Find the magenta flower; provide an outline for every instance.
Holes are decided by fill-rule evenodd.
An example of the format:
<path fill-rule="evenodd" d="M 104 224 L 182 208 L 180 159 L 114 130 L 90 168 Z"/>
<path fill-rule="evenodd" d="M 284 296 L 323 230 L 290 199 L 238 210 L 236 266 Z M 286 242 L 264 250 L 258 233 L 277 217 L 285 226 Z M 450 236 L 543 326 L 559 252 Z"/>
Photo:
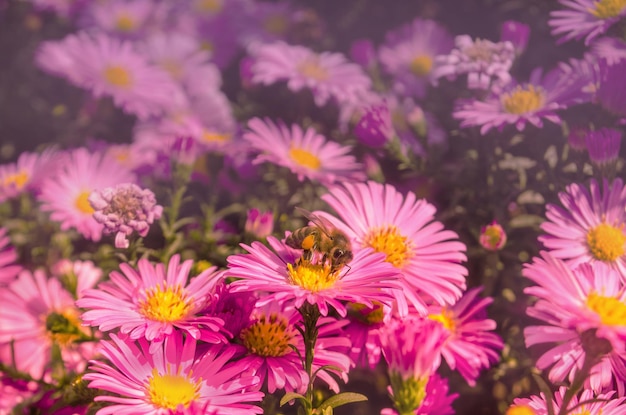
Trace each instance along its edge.
<path fill-rule="evenodd" d="M 562 206 L 548 204 L 546 211 L 547 220 L 541 224 L 541 228 L 546 234 L 539 237 L 539 241 L 550 251 L 550 255 L 556 258 L 563 259 L 572 268 L 576 268 L 579 264 L 601 262 L 619 271 L 620 275 L 626 278 L 626 230 L 624 226 L 626 222 L 626 213 L 623 208 L 626 203 L 626 190 L 621 179 L 616 179 L 610 184 L 605 180 L 601 189 L 599 184 L 595 180 L 591 181 L 589 189 L 578 184 L 572 184 L 567 187 L 565 192 L 560 192 L 559 197 Z"/>
<path fill-rule="evenodd" d="M 515 49 L 516 55 L 520 55 L 525 51 L 530 35 L 530 27 L 526 24 L 513 20 L 509 20 L 502 23 L 501 28 L 501 41 L 504 42 L 508 41 L 512 43 Z"/>
<path fill-rule="evenodd" d="M 15 263 L 18 257 L 16 250 L 12 245 L 6 229 L 0 227 L 0 284 L 7 284 L 13 281 L 23 267 Z"/>
<path fill-rule="evenodd" d="M 84 14 L 81 22 L 83 27 L 88 30 L 95 27 L 111 35 L 126 38 L 137 38 L 144 35 L 148 25 L 151 23 L 156 11 L 158 7 L 153 0 L 114 0 L 104 3 L 95 3 L 86 9 L 87 13 Z"/>
<path fill-rule="evenodd" d="M 134 182 L 134 175 L 128 170 L 119 165 L 115 160 L 100 153 L 89 153 L 85 148 L 80 148 L 71 152 L 61 169 L 42 183 L 42 191 L 38 198 L 42 203 L 41 210 L 51 212 L 51 219 L 60 223 L 62 231 L 74 228 L 86 238 L 95 241 L 99 241 L 104 227 L 93 218 L 94 210 L 89 203 L 88 198 L 93 191 L 126 182 Z"/>
<path fill-rule="evenodd" d="M 293 46 L 280 41 L 267 44 L 257 44 L 250 47 L 250 53 L 254 61 L 251 70 L 253 74 L 252 81 L 258 84 L 269 85 L 286 80 L 289 89 L 294 92 L 309 88 L 313 94 L 316 106 L 324 106 L 329 100 L 334 99 L 340 104 L 358 102 L 360 96 L 369 90 L 372 82 L 358 65 L 348 62 L 342 54 L 327 52 L 317 53 L 303 46 Z"/>
<path fill-rule="evenodd" d="M 604 60 L 609 66 L 616 64 L 623 60 L 626 60 L 626 41 L 619 38 L 609 37 L 604 37 L 594 41 L 590 46 L 591 53 L 600 60 Z"/>
<path fill-rule="evenodd" d="M 110 280 L 99 285 L 98 289 L 86 290 L 82 298 L 75 303 L 86 310 L 81 317 L 87 325 L 97 326 L 103 331 L 118 329 L 124 334 L 129 334 L 131 339 L 145 338 L 157 347 L 177 329 L 187 333 L 191 338 L 211 343 L 219 343 L 226 340 L 220 332 L 224 324 L 221 319 L 201 313 L 211 302 L 214 294 L 214 287 L 217 280 L 216 267 L 210 267 L 192 279 L 188 277 L 194 261 L 188 260 L 180 264 L 180 255 L 175 255 L 170 260 L 166 268 L 164 264 L 153 265 L 146 259 L 140 259 L 136 270 L 126 263 L 120 265 L 121 272 L 113 271 L 110 275 Z"/>
<path fill-rule="evenodd" d="M 626 70 L 626 60 L 620 60 L 619 62 L 612 65 L 605 63 L 601 65 L 602 77 L 596 96 L 597 100 L 604 108 L 613 113 L 620 116 L 626 116 L 626 104 L 622 98 L 626 92 L 626 79 L 623 75 Z"/>
<path fill-rule="evenodd" d="M 262 152 L 253 162 L 258 163 L 266 161 L 289 168 L 292 172 L 298 176 L 298 180 L 303 181 L 305 177 L 311 180 L 327 183 L 343 180 L 363 180 L 365 176 L 362 167 L 353 156 L 348 154 L 351 148 L 327 140 L 312 128 L 303 129 L 297 125 L 292 125 L 291 129 L 281 122 L 277 124 L 268 119 L 253 118 L 247 123 L 250 131 L 244 134 L 244 139 L 256 150 Z"/>
<path fill-rule="evenodd" d="M 560 42 L 564 42 L 570 40 L 578 40 L 584 37 L 586 46 L 595 38 L 607 32 L 610 27 L 622 19 L 626 14 L 626 4 L 620 1 L 606 0 L 558 0 L 566 9 L 554 11 L 550 13 L 551 19 L 547 22 L 552 28 L 552 35 L 561 36 Z"/>
<path fill-rule="evenodd" d="M 412 412 L 415 415 L 453 415 L 455 412 L 451 404 L 459 397 L 459 393 L 449 394 L 449 388 L 447 379 L 441 377 L 435 373 L 429 378 L 425 388 L 425 395 L 419 407 Z M 381 415 L 401 415 L 397 410 L 390 408 L 385 408 L 381 411 Z"/>
<path fill-rule="evenodd" d="M 247 217 L 244 228 L 245 231 L 256 238 L 261 240 L 272 234 L 274 226 L 274 213 L 271 211 L 262 212 L 255 208 L 253 208 L 248 210 Z"/>
<path fill-rule="evenodd" d="M 386 72 L 393 76 L 395 90 L 403 95 L 415 96 L 422 99 L 425 95 L 427 87 L 431 81 L 436 56 L 449 53 L 453 46 L 452 36 L 444 28 L 434 21 L 417 18 L 410 23 L 387 33 L 384 45 L 379 48 L 379 59 Z"/>
<path fill-rule="evenodd" d="M 150 189 L 143 189 L 133 183 L 124 183 L 92 192 L 88 199 L 89 203 L 94 210 L 93 216 L 96 221 L 104 225 L 104 232 L 109 234 L 116 233 L 115 244 L 116 248 L 128 248 L 129 244 L 127 237 L 135 231 L 142 237 L 146 236 L 152 223 L 161 217 L 163 207 L 156 204 L 155 194 Z"/>
<path fill-rule="evenodd" d="M 494 220 L 488 225 L 482 227 L 479 237 L 479 241 L 482 247 L 490 251 L 496 251 L 502 249 L 506 243 L 507 239 L 507 235 L 503 228 L 498 222 Z"/>
<path fill-rule="evenodd" d="M 625 398 L 616 396 L 614 392 L 603 393 L 597 394 L 590 390 L 584 389 L 578 396 L 574 396 L 569 403 L 567 413 L 573 413 L 589 415 L 620 415 L 626 412 Z M 533 396 L 529 398 L 516 398 L 513 405 L 508 409 L 507 414 L 548 415 L 548 403 L 545 396 L 542 394 L 539 396 Z M 563 405 L 563 399 L 567 391 L 566 387 L 560 387 L 551 400 L 553 408 L 553 413 L 559 413 Z"/>
<path fill-rule="evenodd" d="M 237 415 L 260 414 L 263 410 L 252 403 L 261 401 L 263 393 L 258 391 L 259 378 L 249 374 L 248 368 L 238 363 L 228 363 L 234 352 L 213 344 L 198 357 L 196 339 L 190 336 L 185 337 L 175 330 L 155 349 L 144 339 L 139 339 L 137 343 L 125 336 L 111 335 L 112 342 L 103 341 L 101 353 L 111 362 L 91 361 L 91 368 L 94 372 L 85 375 L 84 379 L 90 382 L 89 387 L 111 392 L 116 395 L 99 395 L 94 400 L 98 402 L 110 402 L 114 404 L 98 410 L 97 415 L 142 415 L 182 413 L 188 414 Z"/>
<path fill-rule="evenodd" d="M 258 242 L 242 246 L 248 253 L 228 256 L 229 267 L 224 276 L 239 278 L 231 283 L 234 292 L 247 291 L 257 291 L 266 293 L 260 301 L 260 305 L 276 301 L 280 303 L 287 301 L 299 308 L 306 302 L 318 305 L 322 315 L 327 315 L 330 307 L 334 308 L 341 316 L 345 316 L 347 311 L 343 302 L 357 302 L 372 307 L 374 300 L 388 305 L 393 299 L 393 293 L 385 291 L 399 288 L 396 283 L 397 271 L 384 262 L 382 256 L 373 254 L 368 250 L 362 250 L 354 255 L 354 259 L 345 267 L 334 271 L 327 264 L 308 263 L 300 261 L 301 254 L 270 235 L 267 240 L 272 249 Z"/>
<path fill-rule="evenodd" d="M 386 262 L 393 265 L 402 275 L 401 283 L 404 288 L 401 294 L 423 315 L 427 314 L 426 304 L 432 302 L 443 305 L 454 304 L 461 295 L 465 287 L 466 268 L 460 263 L 466 260 L 464 244 L 458 241 L 456 233 L 444 229 L 444 225 L 434 219 L 435 207 L 423 199 L 418 200 L 413 192 L 404 196 L 390 185 L 383 185 L 371 181 L 366 183 L 355 184 L 345 183 L 330 189 L 330 193 L 321 197 L 341 216 L 342 222 L 323 212 L 317 212 L 345 232 L 352 241 L 352 248 L 356 253 L 368 247 L 386 255 Z"/>
<path fill-rule="evenodd" d="M 595 165 L 602 167 L 609 166 L 617 161 L 621 144 L 622 134 L 619 130 L 608 128 L 601 128 L 594 131 L 589 131 L 586 137 L 586 145 L 590 159 Z"/>

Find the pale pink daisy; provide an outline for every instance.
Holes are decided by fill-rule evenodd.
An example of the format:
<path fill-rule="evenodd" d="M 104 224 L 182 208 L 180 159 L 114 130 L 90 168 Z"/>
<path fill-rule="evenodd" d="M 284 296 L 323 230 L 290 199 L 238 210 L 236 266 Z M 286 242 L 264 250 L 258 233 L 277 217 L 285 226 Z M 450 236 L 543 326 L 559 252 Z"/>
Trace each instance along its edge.
<path fill-rule="evenodd" d="M 417 18 L 410 23 L 387 33 L 385 42 L 379 49 L 378 57 L 385 71 L 394 77 L 394 89 L 404 95 L 415 96 L 420 99 L 425 96 L 427 88 L 433 77 L 433 72 L 436 56 L 449 53 L 453 46 L 453 39 L 446 29 L 434 21 Z"/>
<path fill-rule="evenodd" d="M 563 10 L 557 10 L 550 13 L 551 19 L 547 22 L 552 28 L 552 35 L 561 36 L 560 41 L 563 42 L 570 40 L 578 40 L 585 37 L 585 44 L 589 44 L 595 38 L 607 32 L 610 27 L 622 19 L 626 14 L 626 3 L 620 0 L 558 0 L 566 8 Z"/>
<path fill-rule="evenodd" d="M 362 250 L 354 255 L 353 260 L 346 266 L 335 271 L 326 264 L 301 261 L 301 253 L 289 247 L 284 243 L 269 235 L 267 241 L 272 249 L 258 242 L 253 242 L 250 246 L 241 244 L 248 253 L 228 256 L 229 267 L 225 272 L 225 276 L 238 278 L 230 284 L 234 292 L 245 291 L 258 291 L 264 293 L 259 305 L 275 301 L 281 303 L 287 301 L 300 309 L 304 303 L 317 304 L 322 315 L 327 315 L 332 306 L 341 316 L 345 316 L 347 311 L 344 302 L 357 302 L 372 307 L 374 300 L 388 305 L 394 298 L 393 294 L 387 290 L 397 289 L 397 271 L 383 260 L 383 256 L 371 253 L 371 250 Z"/>
<path fill-rule="evenodd" d="M 457 370 L 470 385 L 474 386 L 481 370 L 486 369 L 499 360 L 499 352 L 503 347 L 503 341 L 499 336 L 492 332 L 496 327 L 496 321 L 487 318 L 486 307 L 493 302 L 493 298 L 477 298 L 482 288 L 475 288 L 465 293 L 463 297 L 453 305 L 444 307 L 436 306 L 431 306 L 428 318 L 440 323 L 448 335 L 441 349 L 441 355 L 452 370 Z"/>
<path fill-rule="evenodd" d="M 538 285 L 525 288 L 525 293 L 537 297 L 538 301 L 527 310 L 527 314 L 547 323 L 547 325 L 526 327 L 525 332 L 526 346 L 556 342 L 557 345 L 544 353 L 537 363 L 538 367 L 544 369 L 552 367 L 549 374 L 551 382 L 559 382 L 567 378 L 572 379 L 581 366 L 586 354 L 591 353 L 596 365 L 588 382 L 596 390 L 612 385 L 614 376 L 621 379 L 624 375 L 624 356 L 626 356 L 626 295 L 622 278 L 615 270 L 600 262 L 582 264 L 573 270 L 561 260 L 555 258 L 546 252 L 542 252 L 541 258 L 535 258 L 534 263 L 526 265 L 522 274 Z M 602 362 L 600 358 L 612 360 Z"/>
<path fill-rule="evenodd" d="M 96 411 L 96 415 L 169 415 L 175 413 L 193 414 L 232 415 L 261 414 L 263 409 L 253 404 L 263 399 L 263 393 L 258 391 L 259 378 L 250 374 L 248 368 L 238 363 L 228 363 L 235 351 L 224 350 L 221 346 L 213 345 L 197 356 L 199 350 L 195 339 L 175 331 L 154 349 L 144 338 L 135 343 L 126 336 L 111 335 L 112 342 L 102 342 L 102 354 L 111 362 L 91 361 L 92 372 L 85 375 L 84 379 L 90 382 L 88 387 L 101 389 L 116 394 L 112 395 L 104 394 L 96 397 L 95 402 L 111 402 L 112 404 Z"/>
<path fill-rule="evenodd" d="M 260 84 L 269 85 L 286 80 L 289 89 L 296 92 L 306 88 L 311 90 L 316 106 L 322 106 L 332 99 L 336 100 L 339 104 L 357 102 L 360 95 L 370 89 L 371 83 L 369 78 L 358 65 L 351 63 L 340 53 L 325 52 L 317 53 L 303 46 L 297 45 L 293 46 L 282 42 L 252 45 L 249 50 L 254 62 L 250 69 L 252 73 L 252 82 Z"/>
<path fill-rule="evenodd" d="M 125 112 L 136 115 L 142 119 L 161 114 L 174 106 L 185 101 L 184 93 L 165 71 L 148 63 L 147 59 L 137 51 L 132 43 L 112 38 L 102 33 L 91 35 L 83 32 L 72 34 L 59 41 L 47 41 L 42 44 L 36 55 L 36 62 L 45 71 L 64 77 L 77 86 L 90 90 L 95 97 L 111 96 L 116 105 L 122 108 Z"/>
<path fill-rule="evenodd" d="M 75 229 L 86 238 L 96 241 L 100 240 L 103 230 L 103 225 L 97 222 L 93 217 L 94 210 L 88 202 L 88 197 L 94 190 L 101 189 L 125 182 L 135 182 L 134 175 L 128 170 L 119 165 L 115 160 L 100 153 L 89 153 L 85 148 L 80 148 L 71 152 L 58 172 L 43 182 L 42 191 L 38 198 L 42 204 L 41 209 L 51 213 L 51 219 L 61 223 L 61 230 Z"/>
<path fill-rule="evenodd" d="M 559 197 L 562 206 L 548 204 L 546 210 L 547 221 L 541 223 L 541 229 L 547 234 L 539 236 L 539 241 L 548 249 L 553 257 L 565 260 L 570 267 L 574 268 L 581 264 L 586 263 L 602 262 L 619 271 L 620 275 L 626 279 L 626 213 L 624 209 L 626 202 L 626 189 L 621 179 L 615 179 L 611 184 L 605 179 L 601 190 L 600 184 L 593 180 L 588 188 L 579 184 L 572 184 L 567 187 L 565 192 L 560 192 Z"/>
<path fill-rule="evenodd" d="M 22 152 L 15 163 L 0 165 L 0 202 L 13 198 L 23 193 L 28 192 L 38 193 L 43 180 L 53 174 L 63 164 L 63 155 L 51 149 L 49 149 L 40 154 L 28 152 Z"/>
<path fill-rule="evenodd" d="M 18 274 L 22 268 L 21 266 L 15 263 L 18 258 L 15 248 L 11 245 L 11 241 L 7 233 L 7 228 L 0 228 L 0 284 L 6 284 L 12 282 Z"/>
<path fill-rule="evenodd" d="M 82 327 L 79 311 L 74 304 L 74 299 L 70 293 L 63 288 L 59 280 L 55 278 L 49 278 L 40 270 L 33 272 L 23 270 L 16 280 L 0 291 L 0 360 L 5 364 L 12 365 L 12 354 L 14 353 L 16 369 L 29 374 L 34 378 L 39 379 L 45 376 L 50 381 L 49 364 L 52 356 L 53 343 L 60 347 L 62 357 L 67 369 L 78 373 L 85 369 L 87 359 L 92 356 L 93 343 L 78 343 L 74 341 L 90 339 L 89 329 Z"/>
<path fill-rule="evenodd" d="M 349 154 L 351 148 L 328 140 L 312 128 L 304 130 L 299 126 L 294 124 L 290 128 L 281 122 L 277 124 L 268 119 L 253 118 L 248 123 L 249 131 L 242 136 L 253 148 L 262 153 L 255 159 L 255 163 L 268 162 L 289 168 L 302 181 L 306 178 L 328 184 L 336 181 L 347 180 L 365 180 L 365 174 L 361 165 L 355 161 L 355 157 Z"/>
<path fill-rule="evenodd" d="M 568 405 L 568 410 L 563 413 L 586 415 L 622 415 L 626 414 L 626 405 L 624 402 L 625 398 L 616 396 L 614 392 L 602 393 L 598 394 L 585 388 L 584 390 L 572 398 Z M 538 396 L 534 395 L 529 398 L 516 398 L 513 405 L 507 410 L 506 415 L 540 415 L 557 414 L 561 413 L 564 398 L 568 392 L 568 388 L 561 386 L 550 400 L 552 404 L 552 412 L 548 411 L 548 401 L 543 393 Z"/>
<path fill-rule="evenodd" d="M 177 329 L 188 334 L 191 338 L 211 343 L 219 343 L 226 340 L 220 332 L 224 324 L 221 319 L 201 313 L 211 302 L 215 294 L 214 289 L 217 280 L 216 267 L 211 267 L 189 280 L 189 274 L 193 265 L 193 260 L 187 260 L 180 264 L 180 255 L 174 255 L 166 266 L 160 263 L 155 265 L 146 259 L 138 260 L 137 269 L 126 263 L 120 265 L 121 272 L 113 271 L 110 275 L 110 280 L 99 285 L 98 289 L 86 290 L 76 304 L 80 307 L 86 309 L 82 316 L 84 322 L 103 331 L 117 329 L 135 339 L 145 338 L 153 343 L 155 348 Z"/>
<path fill-rule="evenodd" d="M 424 199 L 419 199 L 411 192 L 404 196 L 391 185 L 385 185 L 370 181 L 366 183 L 353 184 L 347 183 L 330 188 L 330 192 L 322 197 L 341 217 L 341 221 L 323 212 L 315 212 L 327 219 L 338 228 L 344 231 L 352 242 L 352 248 L 356 253 L 364 249 L 372 249 L 385 254 L 387 262 L 393 265 L 402 275 L 403 295 L 423 316 L 428 313 L 426 305 L 431 302 L 442 305 L 454 304 L 464 291 L 467 269 L 460 263 L 466 260 L 464 244 L 458 240 L 457 233 L 445 229 L 443 224 L 435 220 L 436 208 Z"/>

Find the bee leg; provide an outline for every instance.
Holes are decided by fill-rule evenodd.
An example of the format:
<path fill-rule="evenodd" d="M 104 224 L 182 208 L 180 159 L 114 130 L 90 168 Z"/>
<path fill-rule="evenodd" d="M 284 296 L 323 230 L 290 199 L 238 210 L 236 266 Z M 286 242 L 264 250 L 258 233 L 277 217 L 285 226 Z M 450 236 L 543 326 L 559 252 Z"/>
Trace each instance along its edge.
<path fill-rule="evenodd" d="M 309 262 L 311 261 L 313 252 L 312 250 L 305 249 L 303 252 L 302 256 L 301 258 L 306 261 Z"/>

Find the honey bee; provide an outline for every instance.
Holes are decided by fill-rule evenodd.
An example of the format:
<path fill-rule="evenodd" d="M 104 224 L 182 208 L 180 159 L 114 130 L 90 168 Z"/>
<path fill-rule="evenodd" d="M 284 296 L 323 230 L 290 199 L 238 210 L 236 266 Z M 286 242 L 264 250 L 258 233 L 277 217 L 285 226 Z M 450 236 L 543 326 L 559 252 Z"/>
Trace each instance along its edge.
<path fill-rule="evenodd" d="M 292 248 L 303 250 L 302 260 L 310 262 L 315 251 L 323 255 L 321 264 L 326 264 L 327 260 L 332 272 L 336 271 L 353 259 L 349 238 L 341 231 L 335 227 L 327 220 L 304 209 L 296 207 L 299 212 L 313 223 L 313 225 L 305 226 L 295 230 L 292 234 L 287 237 L 285 243 Z"/>

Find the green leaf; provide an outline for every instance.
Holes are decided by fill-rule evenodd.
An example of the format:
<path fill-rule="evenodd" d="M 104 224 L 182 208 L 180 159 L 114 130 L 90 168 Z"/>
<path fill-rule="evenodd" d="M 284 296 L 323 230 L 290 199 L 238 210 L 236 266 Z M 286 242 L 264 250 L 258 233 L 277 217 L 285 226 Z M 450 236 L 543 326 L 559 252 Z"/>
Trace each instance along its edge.
<path fill-rule="evenodd" d="M 318 411 L 325 411 L 327 407 L 335 408 L 347 404 L 357 402 L 367 401 L 368 399 L 365 395 L 357 393 L 351 392 L 344 392 L 336 395 L 332 396 L 325 401 L 319 406 Z"/>
<path fill-rule="evenodd" d="M 281 407 L 287 403 L 288 402 L 294 399 L 300 399 L 306 402 L 306 397 L 300 394 L 294 392 L 291 392 L 287 393 L 282 397 L 280 401 L 280 405 Z"/>

